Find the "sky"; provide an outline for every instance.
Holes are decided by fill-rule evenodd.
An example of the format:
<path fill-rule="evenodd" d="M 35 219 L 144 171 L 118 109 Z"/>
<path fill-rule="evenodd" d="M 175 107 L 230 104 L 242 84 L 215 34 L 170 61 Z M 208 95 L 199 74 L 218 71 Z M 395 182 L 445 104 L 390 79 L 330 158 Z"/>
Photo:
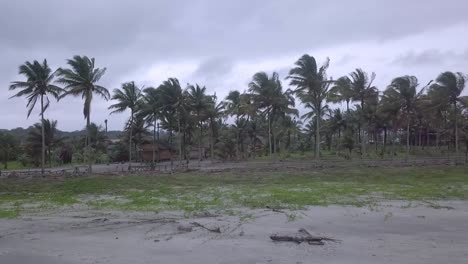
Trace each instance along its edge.
<path fill-rule="evenodd" d="M 247 91 L 249 81 L 257 71 L 278 72 L 283 80 L 283 87 L 288 88 L 288 82 L 284 79 L 296 60 L 305 53 L 313 55 L 320 64 L 330 57 L 329 76 L 336 78 L 348 74 L 357 68 L 376 73 L 375 85 L 383 91 L 393 78 L 404 75 L 415 75 L 422 86 L 444 71 L 468 72 L 468 0 L 392 0 L 330 0 L 326 1 L 306 0 L 245 0 L 229 1 L 207 0 L 175 0 L 169 1 L 147 0 L 86 0 L 74 1 L 52 0 L 16 0 L 12 1 L 0 1 L 0 95 L 0 128 L 28 127 L 39 120 L 39 106 L 27 119 L 26 98 L 10 98 L 15 92 L 7 90 L 12 81 L 25 80 L 18 73 L 18 66 L 27 61 L 46 59 L 53 69 L 66 66 L 66 60 L 78 54 L 96 58 L 96 67 L 108 68 L 100 83 L 111 91 L 127 81 L 135 81 L 140 87 L 157 86 L 169 77 L 177 77 L 184 86 L 188 83 L 204 85 L 210 94 L 215 93 L 222 100 L 230 90 Z M 58 129 L 68 131 L 83 129 L 85 122 L 81 97 L 52 101 L 45 118 L 58 120 Z M 110 130 L 121 130 L 128 117 L 128 112 L 109 115 L 108 107 L 112 102 L 95 97 L 92 106 L 91 121 L 102 125 L 107 118 Z"/>

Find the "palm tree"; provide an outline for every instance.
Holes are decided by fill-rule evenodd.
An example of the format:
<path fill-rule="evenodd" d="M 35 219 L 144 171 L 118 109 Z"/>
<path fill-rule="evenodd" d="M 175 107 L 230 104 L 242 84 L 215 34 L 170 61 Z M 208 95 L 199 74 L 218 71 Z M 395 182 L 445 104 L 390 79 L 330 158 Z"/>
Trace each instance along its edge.
<path fill-rule="evenodd" d="M 456 73 L 447 71 L 440 74 L 436 79 L 434 84 L 430 87 L 431 93 L 438 95 L 434 97 L 439 105 L 452 105 L 454 112 L 455 134 L 455 149 L 457 155 L 459 151 L 458 118 L 458 104 L 466 104 L 468 101 L 468 96 L 460 96 L 465 87 L 466 76 L 463 73 L 459 72 Z"/>
<path fill-rule="evenodd" d="M 162 109 L 165 113 L 165 121 L 170 121 L 175 116 L 177 120 L 177 124 L 179 139 L 179 157 L 180 163 L 182 160 L 182 148 L 183 150 L 182 141 L 181 131 L 182 123 L 182 117 L 185 115 L 188 108 L 187 101 L 187 93 L 182 89 L 178 79 L 174 78 L 170 78 L 162 83 L 163 84 L 158 88 L 161 89 L 161 100 L 163 107 Z M 169 130 L 173 130 L 172 126 Z M 171 123 L 166 122 L 167 125 Z"/>
<path fill-rule="evenodd" d="M 342 102 L 346 102 L 346 109 L 348 113 L 349 111 L 349 104 L 351 101 L 353 97 L 353 92 L 351 84 L 351 80 L 346 76 L 344 76 L 339 78 L 334 82 L 334 86 L 330 88 L 328 100 L 334 103 Z"/>
<path fill-rule="evenodd" d="M 208 97 L 208 106 L 206 110 L 206 116 L 208 120 L 209 124 L 210 134 L 210 158 L 214 160 L 214 151 L 215 139 L 217 135 L 218 122 L 219 118 L 223 116 L 224 114 L 224 106 L 225 106 L 224 102 L 217 102 L 217 98 L 216 94 Z"/>
<path fill-rule="evenodd" d="M 241 95 L 239 91 L 235 90 L 229 92 L 225 99 L 225 103 L 226 113 L 230 115 L 231 116 L 236 116 L 236 118 L 234 122 L 238 122 L 239 118 L 243 115 L 241 111 Z M 239 158 L 239 134 L 240 132 L 237 128 L 236 137 L 236 157 Z"/>
<path fill-rule="evenodd" d="M 152 162 L 153 166 L 155 165 L 156 141 L 156 128 L 158 119 L 161 117 L 161 90 L 151 87 L 147 87 L 149 88 L 144 89 L 143 102 L 139 112 L 139 116 L 140 115 L 144 116 L 147 122 L 152 124 L 153 128 L 153 136 L 152 140 L 153 142 L 152 151 L 153 153 L 152 158 Z M 159 139 L 159 129 L 158 131 L 158 141 Z"/>
<path fill-rule="evenodd" d="M 415 76 L 404 76 L 393 79 L 391 83 L 385 91 L 382 100 L 383 104 L 392 105 L 398 108 L 401 113 L 405 115 L 406 123 L 407 121 L 406 132 L 406 159 L 410 158 L 409 157 L 410 141 L 410 126 L 411 118 L 415 115 L 417 106 L 420 99 L 424 91 L 424 88 L 417 92 L 418 80 Z"/>
<path fill-rule="evenodd" d="M 15 149 L 19 146 L 19 142 L 17 142 L 17 139 L 12 135 L 11 134 L 0 131 L 0 156 L 3 162 L 5 171 L 7 168 L 8 170 L 8 162 L 10 159 L 10 155 L 15 152 Z"/>
<path fill-rule="evenodd" d="M 209 99 L 206 93 L 206 87 L 200 87 L 197 83 L 195 86 L 191 85 L 188 86 L 188 98 L 187 98 L 189 106 L 195 113 L 198 124 L 200 130 L 199 141 L 199 163 L 202 158 L 202 149 L 201 151 L 203 128 L 203 122 L 206 118 L 206 111 L 209 106 Z"/>
<path fill-rule="evenodd" d="M 315 128 L 316 138 L 315 156 L 318 160 L 320 156 L 320 120 L 323 113 L 324 106 L 323 103 L 327 98 L 329 94 L 329 87 L 332 81 L 327 79 L 326 71 L 329 65 L 329 59 L 327 58 L 326 62 L 318 69 L 315 58 L 305 53 L 295 64 L 297 66 L 290 70 L 289 75 L 286 79 L 290 79 L 290 85 L 297 87 L 294 93 L 296 93 L 303 103 L 304 103 L 315 112 L 316 130 Z"/>
<path fill-rule="evenodd" d="M 86 128 L 88 128 L 91 122 L 90 120 L 91 110 L 91 104 L 94 94 L 99 95 L 107 101 L 110 97 L 109 91 L 104 87 L 97 84 L 106 71 L 106 68 L 95 68 L 95 59 L 84 56 L 75 55 L 72 59 L 67 60 L 67 64 L 71 67 L 67 69 L 59 68 L 57 72 L 60 78 L 56 81 L 66 86 L 64 88 L 66 91 L 60 98 L 70 95 L 75 96 L 81 96 L 84 100 L 84 104 L 83 113 L 86 120 Z M 88 152 L 92 152 L 89 148 L 89 130 L 88 133 L 88 138 L 87 142 Z M 89 171 L 91 174 L 92 168 L 91 163 L 91 159 L 89 159 Z"/>
<path fill-rule="evenodd" d="M 29 131 L 27 140 L 29 144 L 28 144 L 31 148 L 35 149 L 39 149 L 42 144 L 42 131 L 44 128 L 44 135 L 45 141 L 46 151 L 48 158 L 50 168 L 52 165 L 51 156 L 52 158 L 52 149 L 61 141 L 57 136 L 57 121 L 55 120 L 44 119 L 42 124 L 38 123 L 34 124 L 33 129 Z"/>
<path fill-rule="evenodd" d="M 141 103 L 142 94 L 140 89 L 136 86 L 134 82 L 123 83 L 121 89 L 114 89 L 112 99 L 118 101 L 118 102 L 108 107 L 112 110 L 111 114 L 115 113 L 119 113 L 123 112 L 128 109 L 130 110 L 129 129 L 129 166 L 131 166 L 132 154 L 132 126 L 135 116 L 137 109 Z"/>
<path fill-rule="evenodd" d="M 48 65 L 45 58 L 42 64 L 35 60 L 33 63 L 27 61 L 22 65 L 19 66 L 19 74 L 26 76 L 26 81 L 16 81 L 11 83 L 9 90 L 22 89 L 10 98 L 26 96 L 28 103 L 27 102 L 28 112 L 27 117 L 29 117 L 36 104 L 37 100 L 40 99 L 41 107 L 40 113 L 41 117 L 41 124 L 44 124 L 44 111 L 48 108 L 50 101 L 49 103 L 48 95 L 50 95 L 57 99 L 58 99 L 60 94 L 63 90 L 59 87 L 52 84 L 54 80 L 56 72 L 52 72 L 51 68 Z M 41 173 L 44 177 L 45 155 L 45 133 L 43 125 L 41 131 Z"/>
<path fill-rule="evenodd" d="M 269 153 L 271 157 L 273 151 L 272 134 L 272 123 L 276 118 L 285 114 L 293 114 L 297 115 L 297 110 L 290 107 L 294 107 L 294 99 L 292 96 L 292 91 L 288 90 L 283 93 L 281 82 L 277 73 L 275 72 L 270 76 L 264 72 L 254 74 L 252 82 L 249 83 L 249 89 L 252 94 L 253 100 L 257 107 L 267 119 L 268 125 Z"/>
<path fill-rule="evenodd" d="M 350 73 L 351 80 L 352 98 L 353 101 L 358 101 L 360 104 L 360 120 L 359 124 L 358 133 L 359 139 L 361 143 L 361 150 L 363 155 L 365 152 L 365 140 L 361 140 L 361 131 L 364 124 L 365 107 L 365 103 L 368 99 L 373 97 L 377 91 L 377 89 L 375 86 L 371 86 L 376 76 L 374 72 L 370 76 L 363 70 L 358 68 L 353 72 Z"/>

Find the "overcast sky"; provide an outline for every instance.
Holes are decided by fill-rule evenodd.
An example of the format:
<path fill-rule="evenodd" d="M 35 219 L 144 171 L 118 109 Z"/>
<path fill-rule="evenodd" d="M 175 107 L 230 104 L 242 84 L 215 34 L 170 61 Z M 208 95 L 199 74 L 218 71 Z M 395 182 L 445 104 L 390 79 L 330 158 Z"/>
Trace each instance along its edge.
<path fill-rule="evenodd" d="M 107 72 L 100 83 L 111 91 L 125 81 L 135 81 L 138 85 L 156 86 L 169 77 L 177 77 L 182 84 L 195 83 L 205 85 L 210 93 L 216 93 L 221 99 L 232 89 L 244 91 L 253 74 L 259 71 L 277 71 L 283 79 L 295 61 L 306 52 L 321 62 L 330 57 L 329 75 L 337 79 L 359 67 L 377 74 L 376 84 L 382 91 L 394 77 L 407 74 L 417 76 L 422 85 L 446 70 L 468 72 L 468 2 L 463 0 L 392 0 L 319 1 L 313 0 L 288 0 L 262 1 L 244 0 L 230 1 L 208 0 L 204 1 L 110 0 L 85 0 L 75 1 L 53 0 L 1 0 L 0 5 L 0 88 L 0 128 L 26 127 L 38 121 L 39 108 L 27 119 L 26 100 L 22 98 L 7 99 L 14 93 L 8 90 L 9 83 L 24 78 L 17 74 L 18 66 L 28 60 L 41 60 L 45 58 L 54 69 L 65 65 L 65 60 L 75 55 L 85 55 L 96 58 L 97 67 L 107 67 Z M 58 128 L 62 130 L 77 130 L 85 127 L 81 98 L 68 98 L 51 104 L 45 117 L 58 120 Z M 108 118 L 110 129 L 122 129 L 127 113 L 109 115 L 107 108 L 110 103 L 96 97 L 92 104 L 91 121 L 101 124 Z"/>

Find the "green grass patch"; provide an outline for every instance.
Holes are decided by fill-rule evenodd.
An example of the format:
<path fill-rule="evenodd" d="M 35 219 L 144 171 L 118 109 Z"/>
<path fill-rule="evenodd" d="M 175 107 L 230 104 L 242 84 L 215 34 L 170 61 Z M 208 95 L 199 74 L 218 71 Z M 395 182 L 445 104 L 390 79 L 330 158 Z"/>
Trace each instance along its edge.
<path fill-rule="evenodd" d="M 298 209 L 313 205 L 326 206 L 332 204 L 358 206 L 371 206 L 377 202 L 388 200 L 424 201 L 447 200 L 464 200 L 468 199 L 468 167 L 447 167 L 428 168 L 354 168 L 343 170 L 334 169 L 303 172 L 293 171 L 237 173 L 229 172 L 210 174 L 194 172 L 169 175 L 141 176 L 136 175 L 120 176 L 98 176 L 87 178 L 69 179 L 61 181 L 43 180 L 12 180 L 6 179 L 0 181 L 0 208 L 2 217 L 16 217 L 20 212 L 28 212 L 31 204 L 43 204 L 43 209 L 51 209 L 74 204 L 83 204 L 95 209 L 158 211 L 182 210 L 188 213 L 209 210 L 229 210 L 240 207 L 259 208 L 279 208 Z"/>

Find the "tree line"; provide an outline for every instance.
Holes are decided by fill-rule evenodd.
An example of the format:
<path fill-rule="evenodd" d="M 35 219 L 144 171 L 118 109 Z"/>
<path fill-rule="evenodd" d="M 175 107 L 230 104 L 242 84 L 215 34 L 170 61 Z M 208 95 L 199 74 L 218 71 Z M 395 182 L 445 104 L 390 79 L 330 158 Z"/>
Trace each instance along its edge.
<path fill-rule="evenodd" d="M 371 151 L 380 155 L 396 155 L 396 147 L 405 146 L 405 157 L 409 158 L 411 146 L 440 148 L 445 146 L 458 155 L 462 143 L 468 144 L 468 96 L 462 96 L 467 76 L 459 72 L 443 72 L 425 85 L 421 85 L 415 76 L 406 75 L 394 78 L 382 92 L 374 85 L 375 73 L 369 73 L 359 68 L 335 80 L 327 75 L 330 59 L 320 66 L 312 56 L 305 54 L 297 60 L 283 82 L 278 73 L 257 72 L 244 92 L 233 90 L 222 100 L 218 100 L 216 94 L 207 94 L 207 88 L 198 84 L 189 84 L 183 87 L 177 78 L 170 78 L 158 86 L 142 88 L 133 81 L 124 83 L 111 93 L 99 83 L 107 68 L 96 68 L 94 57 L 76 56 L 66 61 L 67 67 L 51 70 L 46 60 L 26 62 L 19 67 L 19 72 L 26 80 L 12 82 L 9 89 L 16 92 L 12 97 L 23 97 L 27 98 L 28 118 L 37 104 L 40 108 L 41 123 L 36 124 L 36 143 L 40 139 L 40 146 L 33 147 L 40 150 L 40 163 L 43 171 L 51 143 L 46 142 L 48 131 L 57 124 L 45 118 L 45 113 L 50 103 L 49 97 L 58 100 L 68 96 L 79 96 L 84 100 L 83 113 L 86 123 L 87 135 L 84 139 L 84 154 L 91 170 L 92 154 L 97 151 L 96 134 L 106 135 L 91 120 L 91 103 L 94 96 L 115 102 L 109 108 L 111 115 L 130 110 L 130 116 L 124 127 L 128 161 L 138 159 L 138 146 L 147 137 L 152 137 L 153 153 L 152 163 L 156 162 L 156 147 L 161 128 L 165 133 L 165 140 L 177 150 L 179 160 L 186 159 L 190 148 L 198 149 L 198 161 L 207 157 L 225 159 L 240 159 L 265 155 L 313 150 L 315 158 L 320 158 L 322 151 L 327 150 L 347 158 L 355 154 L 364 158 Z M 308 110 L 301 116 L 296 108 L 297 100 Z M 2 153 L 7 153 L 8 146 L 14 144 L 2 144 Z M 338 103 L 345 103 L 345 109 L 339 108 Z M 289 83 L 289 88 L 282 87 L 284 82 Z M 209 154 L 203 152 L 204 148 L 209 149 Z"/>

